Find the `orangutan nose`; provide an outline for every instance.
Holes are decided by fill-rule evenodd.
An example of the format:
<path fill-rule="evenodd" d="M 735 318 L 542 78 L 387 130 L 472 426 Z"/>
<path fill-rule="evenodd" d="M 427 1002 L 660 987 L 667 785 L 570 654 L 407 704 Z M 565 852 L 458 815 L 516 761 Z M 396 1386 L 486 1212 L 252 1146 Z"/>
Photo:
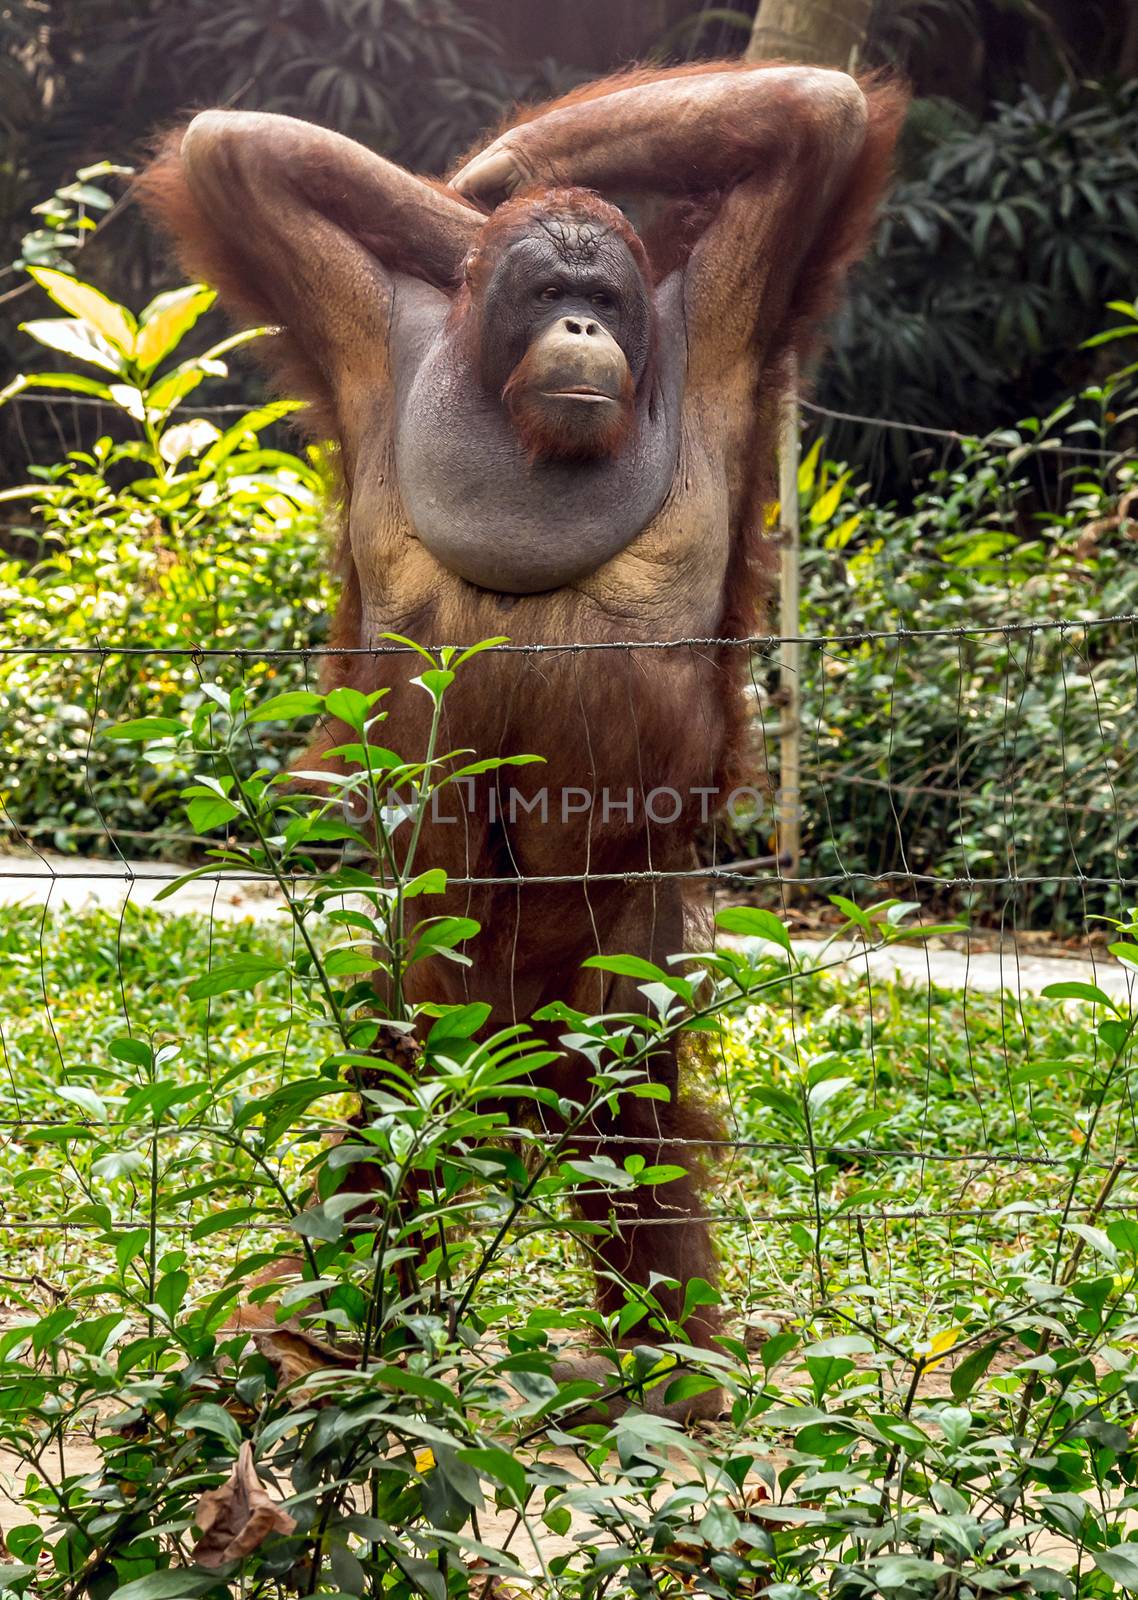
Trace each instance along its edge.
<path fill-rule="evenodd" d="M 585 317 L 564 315 L 549 324 L 535 340 L 526 358 L 527 375 L 534 388 L 547 396 L 587 403 L 602 400 L 619 401 L 629 380 L 628 364 L 620 346 L 601 322 Z"/>

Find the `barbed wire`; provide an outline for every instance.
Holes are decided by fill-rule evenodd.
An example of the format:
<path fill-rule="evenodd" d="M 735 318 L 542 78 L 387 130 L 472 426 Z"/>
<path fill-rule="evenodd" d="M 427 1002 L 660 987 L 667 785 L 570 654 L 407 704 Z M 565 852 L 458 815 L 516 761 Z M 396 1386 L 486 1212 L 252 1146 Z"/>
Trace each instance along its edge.
<path fill-rule="evenodd" d="M 1025 887 L 1138 887 L 1138 876 L 1115 876 L 1080 874 L 1015 874 L 991 876 L 968 875 L 956 876 L 896 869 L 884 872 L 858 870 L 813 875 L 801 874 L 788 881 L 803 888 L 858 884 L 900 884 L 925 885 L 950 890 Z M 649 869 L 620 872 L 589 871 L 559 874 L 476 875 L 448 874 L 448 885 L 456 887 L 542 887 L 612 883 L 647 884 L 687 880 L 751 879 L 753 872 L 746 861 L 735 864 L 674 869 Z M 174 882 L 195 868 L 163 873 L 134 870 L 128 866 L 115 871 L 68 870 L 0 869 L 0 879 L 68 881 Z M 197 884 L 257 884 L 275 888 L 278 879 L 267 873 L 227 871 L 216 875 L 197 874 Z M 288 883 L 322 882 L 326 873 L 290 871 L 283 875 Z M 778 858 L 761 858 L 773 862 Z"/>
<path fill-rule="evenodd" d="M 887 1160 L 952 1165 L 960 1164 L 1068 1171 L 1073 1165 L 1084 1171 L 1138 1172 L 1138 1156 L 1133 1160 L 1087 1157 L 1076 1151 L 1069 1154 L 968 1151 L 943 1151 L 834 1144 L 822 1139 L 820 1144 L 827 1158 L 852 1162 Z M 87 1122 L 75 1118 L 0 1118 L 0 1130 L 11 1137 L 25 1130 L 82 1131 L 94 1137 L 122 1131 L 139 1132 L 138 1124 L 127 1120 L 105 1119 Z M 665 1150 L 714 1150 L 759 1153 L 801 1153 L 802 1144 L 787 1140 L 762 1140 L 739 1137 L 714 1138 L 671 1136 L 660 1141 Z M 147 1127 L 143 1138 L 215 1138 L 232 1148 L 232 1142 L 223 1126 L 210 1123 L 166 1123 Z M 308 1143 L 314 1138 L 334 1138 L 351 1132 L 353 1126 L 347 1118 L 340 1122 L 296 1122 L 290 1127 L 287 1141 L 290 1146 Z M 639 1135 L 574 1133 L 572 1146 L 630 1147 L 639 1151 L 653 1142 Z M 353 1087 L 345 1080 L 342 1090 L 346 1098 L 354 1097 Z"/>
<path fill-rule="evenodd" d="M 1000 1205 L 948 1209 L 917 1206 L 844 1210 L 827 1219 L 843 1223 L 950 1221 L 964 1226 L 971 1219 L 1004 1217 L 1011 1222 L 1039 1216 L 1031 1201 L 1012 1201 Z M 659 1217 L 637 1215 L 635 1228 L 737 1224 L 754 1225 L 817 1225 L 817 1214 L 811 1211 L 738 1210 L 689 1213 Z M 151 1213 L 144 1211 L 132 1217 L 96 1221 L 70 1218 L 8 1219 L 0 1216 L 0 1232 L 126 1232 L 148 1223 Z M 295 1218 L 264 1211 L 232 1224 L 225 1232 L 295 1232 Z M 1097 1204 L 1090 1199 L 1071 1208 L 1080 1214 L 1138 1213 L 1138 1201 Z M 200 1225 L 194 1221 L 165 1218 L 158 1224 L 159 1232 L 190 1232 Z M 344 1223 L 344 1232 L 376 1231 L 376 1222 L 349 1218 Z M 593 1195 L 608 1194 L 608 1190 L 595 1190 Z M 567 1221 L 562 1225 L 571 1230 L 573 1224 Z"/>
<path fill-rule="evenodd" d="M 898 627 L 811 634 L 755 634 L 736 636 L 687 636 L 664 640 L 638 639 L 520 643 L 508 641 L 494 647 L 495 655 L 581 655 L 595 653 L 728 648 L 772 652 L 787 644 L 824 647 L 838 645 L 856 646 L 878 642 L 937 639 L 1006 638 L 1039 633 L 1073 633 L 1091 629 L 1138 625 L 1138 611 L 1104 615 L 1016 620 L 1000 623 L 924 628 Z M 73 657 L 103 659 L 110 657 L 206 660 L 227 658 L 242 664 L 259 661 L 420 655 L 424 652 L 469 649 L 469 641 L 415 646 L 389 642 L 350 647 L 331 646 L 271 647 L 180 645 L 138 645 L 102 642 L 90 645 L 0 645 L 0 657 Z"/>
<path fill-rule="evenodd" d="M 898 431 L 960 444 L 982 444 L 1002 440 L 1007 444 L 1007 434 L 1016 431 L 1012 429 L 995 429 L 985 433 L 967 432 L 937 427 L 894 418 L 883 418 L 832 408 L 799 395 L 796 400 L 800 408 L 812 414 L 829 419 L 881 430 Z M 1071 445 L 1047 438 L 1028 438 L 1015 447 L 1025 451 L 1076 457 L 1085 456 L 1116 460 L 1134 453 L 1132 449 L 1125 448 L 1114 450 L 1092 446 Z"/>

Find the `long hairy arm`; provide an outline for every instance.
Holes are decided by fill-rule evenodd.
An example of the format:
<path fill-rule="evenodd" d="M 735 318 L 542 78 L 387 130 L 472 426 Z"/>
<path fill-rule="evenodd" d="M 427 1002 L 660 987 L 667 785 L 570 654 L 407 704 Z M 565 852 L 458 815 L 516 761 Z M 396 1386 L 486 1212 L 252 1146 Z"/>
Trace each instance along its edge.
<path fill-rule="evenodd" d="M 487 202 L 533 183 L 577 184 L 615 195 L 646 193 L 673 197 L 699 222 L 685 231 L 686 302 L 698 381 L 701 351 L 707 355 L 707 377 L 737 357 L 775 359 L 790 346 L 803 354 L 819 318 L 828 309 L 850 263 L 864 250 L 888 176 L 907 97 L 896 87 L 816 67 L 720 62 L 656 72 L 633 72 L 594 84 L 521 118 L 463 166 L 451 181 L 458 191 Z"/>
<path fill-rule="evenodd" d="M 376 363 L 384 360 L 393 273 L 406 273 L 449 287 L 484 219 L 481 211 L 439 185 L 420 179 L 344 137 L 296 119 L 264 113 L 208 111 L 169 135 L 138 183 L 143 206 L 174 239 L 184 269 L 217 287 L 223 303 L 244 325 L 270 324 L 280 329 L 270 356 L 288 387 L 316 404 L 319 431 L 336 432 L 335 420 L 355 382 L 375 381 Z"/>

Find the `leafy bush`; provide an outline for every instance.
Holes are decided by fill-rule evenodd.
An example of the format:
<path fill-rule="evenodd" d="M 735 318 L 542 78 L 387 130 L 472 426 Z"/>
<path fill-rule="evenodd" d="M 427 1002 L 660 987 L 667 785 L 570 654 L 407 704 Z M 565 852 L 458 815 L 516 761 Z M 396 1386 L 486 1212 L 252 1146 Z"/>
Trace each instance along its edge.
<path fill-rule="evenodd" d="M 18 1057 L 6 1083 L 29 1152 L 6 1203 L 31 1234 L 80 1233 L 65 1292 L 40 1272 L 5 1288 L 22 1310 L 0 1334 L 0 1441 L 23 1465 L 22 1520 L 7 1526 L 3 1594 L 52 1600 L 84 1589 L 107 1600 L 280 1599 L 296 1591 L 372 1600 L 476 1600 L 513 1593 L 539 1600 L 755 1600 L 1044 1594 L 1100 1600 L 1136 1582 L 1138 1546 L 1132 1539 L 1138 1256 L 1134 1190 L 1116 1142 L 1127 1137 L 1137 1013 L 1090 984 L 1058 985 L 1053 998 L 1080 1009 L 1030 1007 L 1040 1044 L 983 1015 L 990 1042 L 965 1058 L 950 997 L 931 994 L 946 1045 L 912 1047 L 931 1027 L 891 991 L 884 1038 L 851 989 L 826 989 L 826 956 L 803 963 L 776 916 L 747 907 L 719 913 L 734 941 L 664 969 L 611 955 L 590 964 L 643 979 L 645 1016 L 588 1017 L 555 1004 L 534 1021 L 487 1034 L 485 1006 L 405 1008 L 397 974 L 426 950 L 460 958 L 479 928 L 465 918 L 429 917 L 405 932 L 406 901 L 444 891 L 443 874 L 415 872 L 416 840 L 436 789 L 461 779 L 462 751 L 409 767 L 371 740 L 385 716 L 380 696 L 285 694 L 263 704 L 211 683 L 196 714 L 111 729 L 114 740 L 188 751 L 188 822 L 232 830 L 214 861 L 269 875 L 286 898 L 292 937 L 241 931 L 224 951 L 180 931 L 150 950 L 79 930 L 88 965 L 123 974 L 135 1027 L 75 1026 L 38 1116 L 27 1114 L 46 1079 Z M 719 1195 L 736 1262 L 760 1252 L 748 1327 L 730 1326 L 711 1351 L 694 1348 L 645 1287 L 627 1286 L 624 1309 L 606 1319 L 565 1288 L 564 1240 L 596 1241 L 570 1209 L 583 1190 L 668 1186 L 677 1168 L 598 1156 L 579 1138 L 596 1110 L 654 1090 L 644 1065 L 666 1037 L 707 1033 L 731 1061 L 745 1150 Z M 267 724 L 329 712 L 348 723 L 362 770 L 335 780 L 325 803 L 232 763 Z M 977 1120 L 993 1113 L 968 1069 L 1015 1097 L 1041 1096 L 1057 1144 L 1032 1171 L 1013 1126 L 992 1122 L 986 1166 L 950 1179 L 929 1153 L 968 1162 Z M 342 820 L 344 800 L 379 783 L 412 797 L 403 808 L 380 807 L 379 866 L 312 873 L 314 847 L 331 836 L 361 852 L 370 844 Z M 5 938 L 5 981 L 43 986 L 59 959 L 37 951 L 31 921 Z M 714 1385 L 728 1397 L 722 1423 L 688 1435 L 653 1408 Z M 911 907 L 889 902 L 848 912 L 875 948 L 910 937 Z M 405 692 L 430 695 L 436 731 L 460 656 L 440 651 Z M 534 1082 L 560 1047 L 578 1052 L 587 1081 Z M 592 1335 L 591 1377 L 558 1366 L 565 1343 Z M 1120 927 L 1114 954 L 1138 967 L 1138 922 Z M 368 975 L 378 959 L 394 1002 L 383 1005 Z M 713 1302 L 716 1291 L 695 1281 L 685 1310 Z"/>
<path fill-rule="evenodd" d="M 53 469 L 32 469 L 40 481 L 1 494 L 0 500 L 32 509 L 23 533 L 40 546 L 40 560 L 0 562 L 0 594 L 9 653 L 0 658 L 0 791 L 12 837 L 97 852 L 111 849 L 106 830 L 125 830 L 121 848 L 142 853 L 171 847 L 143 837 L 168 822 L 167 779 L 157 774 L 129 782 L 120 751 L 92 740 L 96 723 L 107 715 L 168 714 L 201 697 L 198 647 L 250 647 L 249 680 L 304 682 L 302 660 L 264 658 L 264 651 L 302 649 L 320 640 L 328 601 L 321 525 L 324 481 L 317 464 L 271 446 L 263 436 L 293 405 L 284 402 L 247 411 L 222 429 L 201 415 L 182 416 L 188 399 L 206 378 L 225 375 L 223 356 L 246 336 L 231 337 L 200 355 L 178 360 L 180 344 L 215 298 L 199 284 L 161 294 L 136 318 L 93 288 L 52 268 L 32 268 L 37 283 L 71 316 L 28 322 L 27 333 L 98 372 L 21 375 L 0 396 L 0 401 L 33 387 L 105 402 L 117 412 L 128 438 L 103 437 Z"/>
<path fill-rule="evenodd" d="M 848 472 L 826 465 L 816 444 L 799 473 L 804 527 L 804 632 L 815 634 L 942 630 L 928 637 L 853 640 L 804 651 L 803 696 L 807 874 L 934 874 L 969 894 L 969 878 L 1030 881 L 983 897 L 988 912 L 1003 908 L 1028 920 L 1078 928 L 1088 911 L 1117 906 L 1116 880 L 1131 878 L 1138 841 L 1138 813 L 1133 805 L 1138 759 L 1130 733 L 1138 676 L 1135 624 L 1081 627 L 1080 620 L 1138 613 L 1137 520 L 1138 461 L 1121 447 L 1133 419 L 1124 388 L 1114 382 L 1065 404 L 1049 418 L 963 445 L 956 465 L 934 472 L 908 512 L 873 503 Z M 1058 504 L 1041 507 L 1038 470 L 1051 459 L 1063 465 Z M 1044 623 L 1039 632 L 1001 632 L 1010 622 Z M 1089 453 L 1055 458 L 1053 448 Z"/>

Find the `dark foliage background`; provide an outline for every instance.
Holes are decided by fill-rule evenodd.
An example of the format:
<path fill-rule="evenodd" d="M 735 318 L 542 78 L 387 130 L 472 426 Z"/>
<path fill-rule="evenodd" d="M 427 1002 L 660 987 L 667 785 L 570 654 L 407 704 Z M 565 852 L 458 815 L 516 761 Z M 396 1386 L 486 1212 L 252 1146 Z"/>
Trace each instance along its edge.
<path fill-rule="evenodd" d="M 1102 304 L 1131 293 L 1138 236 L 1138 95 L 1125 79 L 1138 71 L 1138 9 L 1133 0 L 878 0 L 866 53 L 869 64 L 898 68 L 911 78 L 917 94 L 897 188 L 874 256 L 862 271 L 818 385 L 818 398 L 835 407 L 980 432 L 1047 405 L 1095 375 L 1090 360 L 1069 353 L 1101 324 Z M 22 0 L 0 7 L 0 230 L 4 261 L 16 258 L 34 206 L 90 162 L 137 162 L 154 130 L 202 104 L 242 105 L 302 115 L 340 129 L 408 165 L 439 171 L 518 99 L 541 97 L 629 60 L 739 54 L 747 41 L 755 4 L 707 7 L 680 0 L 197 0 Z M 104 222 L 84 269 L 124 301 L 140 302 L 168 280 L 168 266 L 127 203 Z M 872 467 L 878 486 L 907 493 L 919 440 L 849 428 L 833 441 L 841 453 Z M 29 406 L 0 419 L 4 472 L 10 482 L 56 426 Z M 25 353 L 16 327 L 27 305 L 12 272 L 0 286 L 0 362 L 18 369 Z"/>

